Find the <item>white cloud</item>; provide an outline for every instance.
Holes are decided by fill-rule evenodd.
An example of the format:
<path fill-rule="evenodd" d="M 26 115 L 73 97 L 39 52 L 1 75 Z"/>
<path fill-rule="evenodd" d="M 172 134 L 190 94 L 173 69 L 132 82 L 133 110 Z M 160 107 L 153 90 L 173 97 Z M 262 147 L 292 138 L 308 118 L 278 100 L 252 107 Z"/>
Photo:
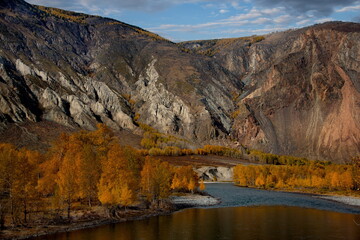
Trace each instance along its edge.
<path fill-rule="evenodd" d="M 218 12 L 221 14 L 225 14 L 225 13 L 229 12 L 229 10 L 223 9 L 222 9 Z"/>
<path fill-rule="evenodd" d="M 309 19 L 305 19 L 303 20 L 302 20 L 296 23 L 296 25 L 301 26 L 303 26 L 310 23 L 312 21 Z"/>
<path fill-rule="evenodd" d="M 245 34 L 243 33 L 252 34 L 265 34 L 275 32 L 287 30 L 287 28 L 277 27 L 273 27 L 275 28 L 270 28 L 256 29 L 252 30 L 244 29 L 238 29 L 234 30 L 224 31 L 222 33 L 239 34 Z"/>
<path fill-rule="evenodd" d="M 289 15 L 282 15 L 280 16 L 275 18 L 274 21 L 275 23 L 279 24 L 290 23 L 291 20 L 293 20 L 293 17 Z"/>
<path fill-rule="evenodd" d="M 210 22 L 198 24 L 190 25 L 164 24 L 157 27 L 148 28 L 148 30 L 152 31 L 156 31 L 163 30 L 174 32 L 183 32 L 199 30 L 203 30 L 207 28 L 221 27 L 238 26 L 242 26 L 249 23 L 249 21 L 245 20 L 243 21 L 231 21 L 233 22 L 226 21 Z"/>
<path fill-rule="evenodd" d="M 244 20 L 253 19 L 257 17 L 260 17 L 262 15 L 260 11 L 256 9 L 251 9 L 248 13 L 242 14 L 241 14 L 234 16 L 231 17 L 227 20 L 234 21 Z"/>
<path fill-rule="evenodd" d="M 250 22 L 253 24 L 261 24 L 270 23 L 272 20 L 268 18 L 259 18 L 253 21 Z"/>
<path fill-rule="evenodd" d="M 317 23 L 322 23 L 331 21 L 335 20 L 332 18 L 321 18 L 323 19 L 318 19 L 313 22 Z"/>
<path fill-rule="evenodd" d="M 279 7 L 275 8 L 263 9 L 261 12 L 265 14 L 273 15 L 274 14 L 278 14 L 286 9 L 283 7 Z"/>
<path fill-rule="evenodd" d="M 306 13 L 310 11 L 316 11 L 318 16 L 322 17 L 331 15 L 334 11 L 335 8 L 341 7 L 345 7 L 356 4 L 360 1 L 357 0 L 252 0 L 253 5 L 265 7 L 284 6 L 289 14 L 302 14 Z"/>
<path fill-rule="evenodd" d="M 263 9 L 253 8 L 247 13 L 239 14 L 235 16 L 230 17 L 229 20 L 251 20 L 255 18 L 269 16 L 273 16 L 281 13 L 284 12 L 285 9 L 281 7 L 276 7 L 278 8 L 273 8 Z"/>
<path fill-rule="evenodd" d="M 350 6 L 341 8 L 336 10 L 336 12 L 342 12 L 355 11 L 360 10 L 360 5 L 355 5 L 357 6 Z"/>

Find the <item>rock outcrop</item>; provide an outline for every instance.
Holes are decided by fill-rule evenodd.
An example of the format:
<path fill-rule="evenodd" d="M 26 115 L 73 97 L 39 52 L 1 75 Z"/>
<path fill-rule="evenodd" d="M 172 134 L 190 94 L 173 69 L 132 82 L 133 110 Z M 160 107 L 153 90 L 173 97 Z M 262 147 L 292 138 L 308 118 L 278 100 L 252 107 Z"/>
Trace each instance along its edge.
<path fill-rule="evenodd" d="M 221 181 L 219 182 L 228 181 L 233 181 L 233 168 L 231 167 L 218 167 L 204 166 L 193 170 L 196 172 L 200 179 L 201 179 L 205 181 Z"/>

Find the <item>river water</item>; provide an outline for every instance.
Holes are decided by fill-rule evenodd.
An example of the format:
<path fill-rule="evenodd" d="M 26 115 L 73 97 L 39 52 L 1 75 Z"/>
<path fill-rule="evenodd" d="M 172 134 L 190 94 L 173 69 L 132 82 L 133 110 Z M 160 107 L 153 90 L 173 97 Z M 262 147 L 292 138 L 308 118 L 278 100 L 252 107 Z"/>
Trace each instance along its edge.
<path fill-rule="evenodd" d="M 360 240 L 360 234 L 360 212 L 360 208 L 348 206 L 343 204 L 321 199 L 308 195 L 278 192 L 236 187 L 231 184 L 213 183 L 215 184 L 207 184 L 207 192 L 216 197 L 221 198 L 222 204 L 208 208 L 186 209 L 167 216 L 158 216 L 143 220 L 114 224 L 88 229 L 42 237 L 36 239 L 75 240 L 133 240 L 214 240 L 237 239 L 241 240 L 272 239 L 276 240 L 301 239 L 333 239 Z"/>

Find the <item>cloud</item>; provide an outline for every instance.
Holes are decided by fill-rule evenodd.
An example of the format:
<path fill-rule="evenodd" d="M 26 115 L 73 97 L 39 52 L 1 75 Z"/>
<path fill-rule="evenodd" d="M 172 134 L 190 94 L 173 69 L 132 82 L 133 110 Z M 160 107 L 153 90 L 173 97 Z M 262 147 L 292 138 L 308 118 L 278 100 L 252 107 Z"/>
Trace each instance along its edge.
<path fill-rule="evenodd" d="M 293 21 L 293 17 L 289 15 L 282 15 L 280 16 L 275 18 L 274 21 L 275 23 L 280 24 L 289 23 L 292 19 Z"/>
<path fill-rule="evenodd" d="M 84 8 L 92 12 L 98 12 L 105 9 L 109 10 L 110 9 L 118 11 L 130 10 L 147 11 L 160 11 L 172 6 L 187 3 L 203 3 L 208 6 L 223 4 L 227 4 L 235 9 L 241 9 L 244 3 L 251 4 L 256 7 L 271 8 L 274 10 L 279 10 L 278 5 L 289 11 L 300 13 L 305 13 L 309 11 L 314 11 L 323 16 L 327 16 L 333 13 L 335 8 L 341 8 L 338 11 L 359 10 L 358 6 L 349 7 L 350 5 L 359 4 L 359 0 L 251 0 L 253 1 L 245 0 L 100 0 L 102 1 L 96 0 L 26 0 L 30 3 L 63 8 L 81 9 Z"/>
<path fill-rule="evenodd" d="M 352 6 L 344 7 L 340 9 L 336 10 L 336 12 L 342 12 L 355 11 L 360 10 L 360 5 L 355 5 L 357 6 Z"/>
<path fill-rule="evenodd" d="M 62 8 L 64 9 L 84 12 L 92 14 L 109 16 L 119 18 L 121 14 L 135 16 L 131 18 L 132 23 L 146 28 L 148 30 L 153 31 L 168 37 L 183 38 L 184 33 L 191 33 L 187 36 L 203 33 L 210 36 L 216 35 L 221 37 L 220 33 L 237 35 L 238 34 L 261 34 L 276 31 L 281 31 L 289 28 L 300 27 L 311 24 L 333 20 L 333 13 L 340 13 L 360 10 L 360 0 L 100 0 L 25 0 L 30 3 L 35 4 Z M 166 15 L 166 17 L 161 16 L 161 11 L 181 4 L 189 4 L 185 7 L 192 7 L 196 13 L 197 8 L 201 8 L 201 19 L 197 18 L 195 13 L 191 16 L 193 20 L 187 19 L 185 25 L 182 17 L 172 19 Z M 152 23 L 139 17 L 139 15 L 145 15 L 150 18 L 157 18 L 155 25 L 149 27 Z M 360 16 L 353 18 L 353 21 L 360 22 Z M 187 12 L 180 16 L 188 17 Z M 151 16 L 142 12 L 151 12 Z M 205 15 L 208 11 L 208 17 Z M 140 22 L 136 22 L 138 18 Z"/>
<path fill-rule="evenodd" d="M 301 26 L 303 26 L 308 24 L 312 21 L 309 19 L 306 19 L 296 22 L 296 25 Z"/>
<path fill-rule="evenodd" d="M 282 15 L 275 18 L 276 14 L 280 13 L 284 10 L 282 8 L 278 8 L 260 9 L 252 8 L 248 13 L 240 14 L 216 21 L 197 24 L 186 25 L 178 24 L 163 24 L 157 27 L 148 28 L 148 30 L 157 32 L 161 31 L 174 32 L 189 32 L 198 31 L 211 28 L 223 28 L 238 27 L 250 24 L 255 24 L 259 25 L 266 24 L 280 24 L 290 20 L 292 17 L 288 15 Z"/>
<path fill-rule="evenodd" d="M 273 28 L 269 28 L 255 29 L 251 30 L 245 29 L 238 29 L 226 31 L 221 32 L 223 33 L 238 34 L 245 34 L 243 33 L 250 34 L 263 34 L 282 31 L 289 29 L 287 28 L 279 27 L 275 27 Z"/>
<path fill-rule="evenodd" d="M 233 16 L 228 19 L 229 21 L 244 20 L 252 20 L 259 17 L 263 17 L 266 15 L 275 15 L 282 12 L 280 11 L 284 11 L 282 7 L 279 7 L 277 8 L 262 9 L 252 8 L 249 12 L 241 14 L 240 14 Z"/>
<path fill-rule="evenodd" d="M 335 20 L 332 18 L 321 18 L 323 19 L 318 19 L 313 22 L 317 23 L 322 23 L 331 21 Z"/>
<path fill-rule="evenodd" d="M 214 1 L 200 0 L 100 0 L 61 0 L 63 1 L 55 0 L 26 0 L 30 3 L 40 5 L 50 6 L 54 7 L 78 9 L 85 9 L 92 12 L 97 12 L 101 11 L 105 9 L 111 9 L 119 11 L 126 10 L 135 10 L 147 12 L 158 11 L 163 10 L 174 5 L 188 3 L 211 2 Z"/>
<path fill-rule="evenodd" d="M 208 28 L 226 27 L 233 26 L 242 26 L 249 23 L 250 22 L 246 20 L 244 21 L 222 21 L 212 22 L 197 24 L 186 25 L 176 24 L 164 24 L 157 27 L 148 28 L 148 30 L 152 31 L 156 31 L 156 32 L 165 30 L 169 32 L 190 32 L 194 31 L 201 30 Z"/>
<path fill-rule="evenodd" d="M 288 10 L 294 12 L 301 14 L 301 13 L 305 13 L 309 11 L 315 11 L 319 14 L 323 16 L 327 16 L 334 12 L 335 7 L 345 7 L 358 2 L 358 0 L 301 0 L 254 0 L 254 4 L 258 6 L 282 6 Z"/>
<path fill-rule="evenodd" d="M 264 17 L 260 18 L 259 18 L 250 22 L 253 24 L 263 24 L 270 23 L 272 20 L 268 18 L 262 18 Z"/>

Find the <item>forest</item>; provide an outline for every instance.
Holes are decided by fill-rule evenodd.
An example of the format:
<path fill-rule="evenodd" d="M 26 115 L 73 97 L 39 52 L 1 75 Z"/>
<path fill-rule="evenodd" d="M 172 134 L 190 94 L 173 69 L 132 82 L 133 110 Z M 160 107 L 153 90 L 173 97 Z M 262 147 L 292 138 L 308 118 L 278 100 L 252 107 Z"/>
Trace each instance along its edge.
<path fill-rule="evenodd" d="M 307 159 L 288 156 L 282 156 L 249 149 L 242 150 L 221 146 L 206 145 L 197 149 L 189 149 L 167 145 L 178 141 L 175 137 L 163 135 L 153 131 L 145 132 L 142 142 L 144 149 L 139 150 L 129 146 L 122 145 L 112 131 L 103 124 L 99 124 L 97 130 L 93 131 L 82 130 L 71 134 L 61 134 L 58 140 L 52 143 L 47 152 L 41 153 L 5 143 L 0 143 L 0 226 L 3 230 L 7 225 L 16 226 L 24 226 L 40 219 L 60 219 L 71 222 L 73 208 L 87 208 L 102 206 L 110 210 L 115 208 L 125 210 L 131 206 L 145 204 L 147 209 L 159 209 L 164 208 L 170 195 L 179 192 L 190 192 L 203 191 L 206 187 L 194 171 L 192 166 L 176 167 L 165 161 L 158 160 L 153 156 L 208 155 L 217 155 L 235 158 L 245 158 L 254 165 L 237 165 L 234 169 L 234 182 L 240 186 L 253 187 L 268 189 L 313 190 L 320 192 L 335 191 L 358 192 L 360 185 L 360 157 L 354 158 L 352 162 L 344 165 L 332 164 L 326 161 L 311 161 Z"/>
<path fill-rule="evenodd" d="M 62 134 L 57 141 L 53 143 L 47 152 L 43 154 L 23 148 L 19 149 L 13 145 L 4 143 L 0 144 L 0 226 L 2 230 L 8 225 L 25 225 L 40 218 L 55 219 L 63 218 L 70 221 L 72 209 L 80 206 L 89 207 L 102 205 L 108 208 L 119 206 L 125 210 L 128 206 L 140 203 L 146 203 L 148 208 L 158 208 L 174 191 L 193 192 L 199 188 L 204 190 L 204 183 L 200 181 L 191 166 L 175 167 L 166 162 L 145 157 L 137 150 L 129 146 L 122 146 L 111 130 L 100 123 L 96 131 L 81 131 L 70 134 Z"/>

